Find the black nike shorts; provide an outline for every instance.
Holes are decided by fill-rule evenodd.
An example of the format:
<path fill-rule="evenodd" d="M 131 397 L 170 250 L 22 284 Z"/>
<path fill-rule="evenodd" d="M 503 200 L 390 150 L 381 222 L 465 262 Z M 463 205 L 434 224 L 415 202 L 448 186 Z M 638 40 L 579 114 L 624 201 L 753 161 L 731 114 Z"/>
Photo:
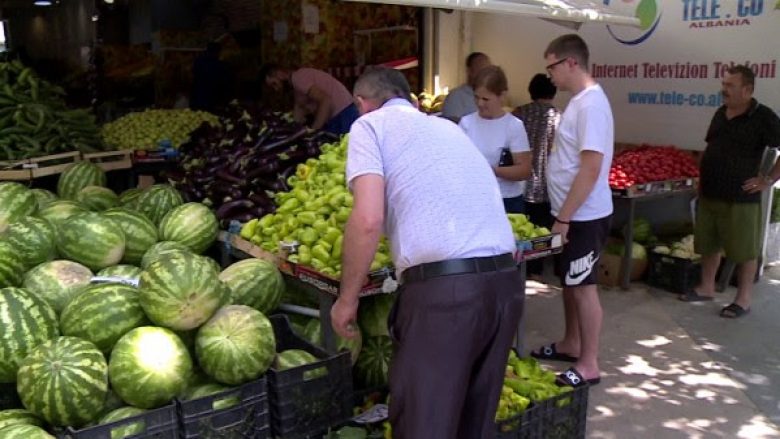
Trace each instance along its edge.
<path fill-rule="evenodd" d="M 564 247 L 560 255 L 558 255 L 559 261 L 556 265 L 557 273 L 564 287 L 591 285 L 597 283 L 598 261 L 607 240 L 611 223 L 611 215 L 603 218 L 589 221 L 571 221 L 568 233 L 568 242 Z"/>

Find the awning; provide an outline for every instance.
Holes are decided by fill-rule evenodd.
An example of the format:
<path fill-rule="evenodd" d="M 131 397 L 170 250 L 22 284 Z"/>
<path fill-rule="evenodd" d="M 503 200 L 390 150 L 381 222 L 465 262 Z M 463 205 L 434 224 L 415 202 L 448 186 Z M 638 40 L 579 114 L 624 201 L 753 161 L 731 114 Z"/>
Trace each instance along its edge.
<path fill-rule="evenodd" d="M 583 23 L 588 22 L 599 22 L 607 24 L 639 27 L 640 23 L 636 17 L 619 13 L 604 5 L 605 1 L 571 0 L 344 0 L 348 1 L 377 3 L 459 10 L 539 17 L 540 18 Z"/>

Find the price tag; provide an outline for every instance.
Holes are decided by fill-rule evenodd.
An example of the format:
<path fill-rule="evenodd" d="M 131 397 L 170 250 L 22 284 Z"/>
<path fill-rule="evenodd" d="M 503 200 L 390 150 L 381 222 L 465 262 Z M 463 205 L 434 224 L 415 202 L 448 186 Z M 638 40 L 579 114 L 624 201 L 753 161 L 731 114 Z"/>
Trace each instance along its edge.
<path fill-rule="evenodd" d="M 352 421 L 359 424 L 372 424 L 381 422 L 388 419 L 388 406 L 384 404 L 377 404 L 372 407 L 368 410 L 353 418 Z"/>
<path fill-rule="evenodd" d="M 37 169 L 39 168 L 38 163 L 26 163 L 22 165 L 23 170 L 24 169 Z"/>
<path fill-rule="evenodd" d="M 119 283 L 127 285 L 138 288 L 139 284 L 139 278 L 128 278 L 113 276 L 96 276 L 91 278 L 90 283 Z"/>
<path fill-rule="evenodd" d="M 693 182 L 692 179 L 687 179 L 685 184 L 687 185 L 685 186 L 692 186 Z"/>

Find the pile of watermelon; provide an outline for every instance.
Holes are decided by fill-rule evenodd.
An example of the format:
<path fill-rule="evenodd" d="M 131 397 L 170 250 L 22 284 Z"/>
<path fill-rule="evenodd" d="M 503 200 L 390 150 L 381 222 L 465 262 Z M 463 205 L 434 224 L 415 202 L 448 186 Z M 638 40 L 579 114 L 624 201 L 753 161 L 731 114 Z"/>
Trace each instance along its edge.
<path fill-rule="evenodd" d="M 115 421 L 172 403 L 173 398 L 186 399 L 206 396 L 256 379 L 266 372 L 277 356 L 273 329 L 266 315 L 279 305 L 285 285 L 276 266 L 261 260 L 242 261 L 221 271 L 217 262 L 201 254 L 213 244 L 217 234 L 217 220 L 209 207 L 196 203 L 185 203 L 174 189 L 166 184 L 117 194 L 105 187 L 107 177 L 99 167 L 83 161 L 68 168 L 60 178 L 56 194 L 10 182 L 0 184 L 0 386 L 15 385 L 22 407 L 0 411 L 0 437 L 48 438 L 55 427 L 78 428 Z M 129 424 L 126 431 L 113 431 L 112 437 L 125 437 L 138 433 L 139 424 Z M 301 355 L 285 356 L 284 367 L 313 359 Z M 96 284 L 96 274 L 104 281 Z"/>

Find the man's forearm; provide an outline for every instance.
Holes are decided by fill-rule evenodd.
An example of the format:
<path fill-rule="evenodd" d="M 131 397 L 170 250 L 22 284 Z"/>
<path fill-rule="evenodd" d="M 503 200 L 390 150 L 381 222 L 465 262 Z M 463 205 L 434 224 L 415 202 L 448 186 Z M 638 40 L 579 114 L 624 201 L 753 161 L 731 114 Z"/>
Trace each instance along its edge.
<path fill-rule="evenodd" d="M 316 115 L 311 128 L 315 130 L 321 129 L 328 121 L 330 114 L 330 101 L 318 102 Z"/>
<path fill-rule="evenodd" d="M 599 172 L 583 168 L 581 168 L 573 182 L 570 190 L 556 218 L 567 223 L 571 219 L 588 197 L 592 191 L 598 178 Z"/>
<path fill-rule="evenodd" d="M 377 249 L 381 233 L 381 226 L 361 224 L 359 220 L 350 215 L 345 229 L 342 253 L 342 271 L 340 296 L 350 302 L 358 299 L 359 293 L 364 284 Z"/>

